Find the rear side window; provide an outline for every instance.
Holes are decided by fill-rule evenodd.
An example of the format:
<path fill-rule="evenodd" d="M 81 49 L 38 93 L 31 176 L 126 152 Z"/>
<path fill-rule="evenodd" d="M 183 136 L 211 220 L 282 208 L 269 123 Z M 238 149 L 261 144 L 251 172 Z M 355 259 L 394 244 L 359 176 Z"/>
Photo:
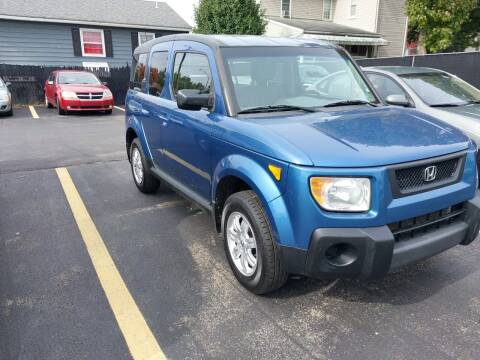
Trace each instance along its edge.
<path fill-rule="evenodd" d="M 153 52 L 150 63 L 149 93 L 149 94 L 160 97 L 162 93 L 164 86 L 168 60 L 168 52 Z"/>
<path fill-rule="evenodd" d="M 132 89 L 139 91 L 143 91 L 143 86 L 142 86 L 145 79 L 147 60 L 147 54 L 140 54 L 134 70 L 133 77 L 130 87 Z"/>
<path fill-rule="evenodd" d="M 212 93 L 212 78 L 210 69 L 208 59 L 205 55 L 194 53 L 177 53 L 175 57 L 174 72 L 173 91 L 175 95 L 181 90 L 188 89 L 193 89 L 198 90 L 203 94 L 207 94 Z"/>

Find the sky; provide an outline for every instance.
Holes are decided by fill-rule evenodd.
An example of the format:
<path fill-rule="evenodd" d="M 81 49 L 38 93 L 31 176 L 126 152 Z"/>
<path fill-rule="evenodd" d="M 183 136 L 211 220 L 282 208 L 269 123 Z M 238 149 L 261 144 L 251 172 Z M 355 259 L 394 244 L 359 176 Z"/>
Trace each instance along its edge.
<path fill-rule="evenodd" d="M 194 19 L 194 5 L 198 4 L 198 0 L 167 0 L 166 2 L 180 15 L 191 25 L 193 26 L 195 24 Z"/>

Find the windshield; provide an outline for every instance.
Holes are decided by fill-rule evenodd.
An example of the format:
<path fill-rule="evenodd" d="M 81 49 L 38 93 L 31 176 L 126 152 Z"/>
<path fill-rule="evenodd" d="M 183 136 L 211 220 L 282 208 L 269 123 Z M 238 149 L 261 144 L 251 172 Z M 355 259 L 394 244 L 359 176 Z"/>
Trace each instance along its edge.
<path fill-rule="evenodd" d="M 100 82 L 96 76 L 90 73 L 78 72 L 64 72 L 59 74 L 58 81 L 59 84 L 91 84 L 96 85 L 100 84 Z"/>
<path fill-rule="evenodd" d="M 418 74 L 408 74 L 400 76 L 424 102 L 430 106 L 453 105 L 463 105 L 472 102 L 476 102 L 480 101 L 480 91 L 475 88 L 464 81 L 458 78 L 445 73 L 422 73 Z"/>
<path fill-rule="evenodd" d="M 348 57 L 335 49 L 320 47 L 278 47 L 244 48 L 225 48 L 221 50 L 225 62 L 227 75 L 233 95 L 237 104 L 237 111 L 241 112 L 249 109 L 265 107 L 286 106 L 309 108 L 321 107 L 338 102 L 347 102 L 342 105 L 355 104 L 349 102 L 379 102 L 351 61 Z"/>

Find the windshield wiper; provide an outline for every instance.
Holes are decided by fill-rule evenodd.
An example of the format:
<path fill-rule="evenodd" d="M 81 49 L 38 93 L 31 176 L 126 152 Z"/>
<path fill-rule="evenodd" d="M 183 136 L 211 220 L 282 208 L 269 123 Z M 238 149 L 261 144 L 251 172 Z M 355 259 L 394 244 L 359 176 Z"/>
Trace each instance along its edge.
<path fill-rule="evenodd" d="M 471 102 L 465 102 L 463 103 L 452 103 L 434 104 L 430 106 L 432 107 L 454 107 L 463 106 L 468 104 Z"/>
<path fill-rule="evenodd" d="M 329 107 L 345 106 L 354 105 L 370 105 L 376 107 L 379 105 L 374 103 L 362 100 L 342 100 L 344 101 L 339 101 L 330 103 L 323 106 L 324 107 L 328 108 Z"/>
<path fill-rule="evenodd" d="M 314 112 L 317 110 L 313 109 L 315 108 L 290 105 L 270 105 L 266 106 L 263 106 L 248 108 L 237 113 L 240 114 L 259 113 L 268 112 L 292 111 L 297 111 Z"/>

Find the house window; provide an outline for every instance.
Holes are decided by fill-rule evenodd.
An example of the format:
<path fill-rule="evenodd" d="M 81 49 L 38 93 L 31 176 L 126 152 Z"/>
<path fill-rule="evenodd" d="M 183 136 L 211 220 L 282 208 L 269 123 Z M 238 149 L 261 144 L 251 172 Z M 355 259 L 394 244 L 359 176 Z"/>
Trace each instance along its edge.
<path fill-rule="evenodd" d="M 154 33 L 146 32 L 139 32 L 138 35 L 138 44 L 139 46 L 151 40 L 155 39 L 155 35 Z"/>
<path fill-rule="evenodd" d="M 350 0 L 350 4 L 349 15 L 353 18 L 357 16 L 357 0 Z"/>
<path fill-rule="evenodd" d="M 86 57 L 106 57 L 105 44 L 105 40 L 103 30 L 93 29 L 80 29 L 80 35 L 82 51 L 82 55 Z"/>
<path fill-rule="evenodd" d="M 291 0 L 281 0 L 281 16 L 285 18 L 290 18 L 291 16 Z"/>
<path fill-rule="evenodd" d="M 332 20 L 332 4 L 333 0 L 324 0 L 323 3 L 323 19 L 326 20 Z"/>

